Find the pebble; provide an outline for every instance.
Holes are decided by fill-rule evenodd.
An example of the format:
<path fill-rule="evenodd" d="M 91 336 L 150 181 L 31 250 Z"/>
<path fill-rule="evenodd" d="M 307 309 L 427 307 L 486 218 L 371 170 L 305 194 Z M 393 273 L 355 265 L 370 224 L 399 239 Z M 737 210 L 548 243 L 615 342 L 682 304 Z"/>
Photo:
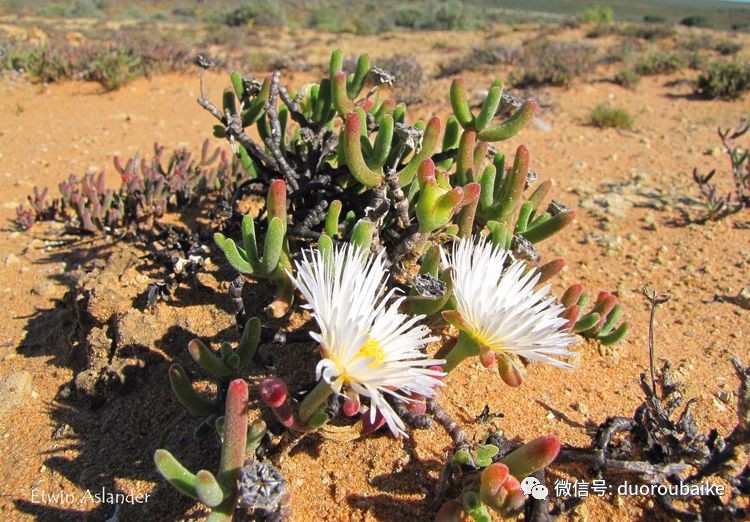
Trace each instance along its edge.
<path fill-rule="evenodd" d="M 49 297 L 55 294 L 55 286 L 52 282 L 48 281 L 44 281 L 36 285 L 32 290 L 32 292 L 40 296 L 45 297 Z"/>
<path fill-rule="evenodd" d="M 545 121 L 540 119 L 541 118 L 533 118 L 532 123 L 534 127 L 542 131 L 547 132 L 551 131 L 552 129 L 552 125 Z"/>
<path fill-rule="evenodd" d="M 72 427 L 68 423 L 63 423 L 56 428 L 52 435 L 52 440 L 58 440 L 68 438 L 72 438 L 75 433 Z"/>
<path fill-rule="evenodd" d="M 643 217 L 642 219 L 646 226 L 645 228 L 648 230 L 653 231 L 657 230 L 657 226 L 655 217 L 650 213 L 646 213 Z"/>
<path fill-rule="evenodd" d="M 32 378 L 30 373 L 25 371 L 12 373 L 5 376 L 0 383 L 0 417 L 14 412 L 19 406 L 25 402 L 32 391 Z"/>
<path fill-rule="evenodd" d="M 576 161 L 572 163 L 570 167 L 575 170 L 579 171 L 584 169 L 586 167 L 586 163 L 581 161 Z"/>
<path fill-rule="evenodd" d="M 17 255 L 11 254 L 7 254 L 9 255 L 4 256 L 3 261 L 4 265 L 7 266 L 11 266 L 15 265 L 20 264 L 20 260 Z"/>
<path fill-rule="evenodd" d="M 585 415 L 588 413 L 588 409 L 586 405 L 580 402 L 578 402 L 573 405 L 574 409 L 583 415 Z"/>

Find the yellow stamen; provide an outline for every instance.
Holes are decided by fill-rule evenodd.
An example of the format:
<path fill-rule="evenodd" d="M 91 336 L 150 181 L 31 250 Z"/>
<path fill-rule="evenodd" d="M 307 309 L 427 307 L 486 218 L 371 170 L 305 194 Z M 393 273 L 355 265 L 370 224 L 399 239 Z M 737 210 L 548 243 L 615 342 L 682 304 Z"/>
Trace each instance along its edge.
<path fill-rule="evenodd" d="M 470 334 L 471 336 L 480 346 L 495 352 L 503 352 L 505 351 L 502 346 L 499 346 L 496 342 L 492 342 L 488 337 L 478 332 Z"/>
<path fill-rule="evenodd" d="M 369 337 L 368 339 L 357 352 L 356 357 L 361 357 L 373 359 L 367 368 L 373 368 L 379 366 L 384 362 L 385 354 L 378 340 Z"/>

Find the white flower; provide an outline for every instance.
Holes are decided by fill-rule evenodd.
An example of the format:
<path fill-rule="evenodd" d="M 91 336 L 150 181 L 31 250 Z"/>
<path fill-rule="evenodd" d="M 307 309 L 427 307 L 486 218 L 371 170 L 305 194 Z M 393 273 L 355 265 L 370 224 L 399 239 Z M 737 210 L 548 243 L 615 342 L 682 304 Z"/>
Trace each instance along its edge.
<path fill-rule="evenodd" d="M 412 317 L 399 313 L 398 309 L 404 297 L 392 300 L 395 288 L 385 293 L 386 271 L 383 256 L 368 257 L 357 247 L 348 245 L 334 249 L 329 260 L 318 250 L 311 251 L 310 255 L 304 252 L 302 261 L 296 263 L 297 277 L 289 276 L 305 297 L 321 332 L 311 332 L 311 337 L 319 343 L 322 357 L 316 368 L 316 375 L 330 385 L 334 392 L 339 393 L 345 385 L 352 392 L 370 399 L 370 418 L 373 422 L 378 411 L 382 415 L 393 433 L 405 435 L 403 422 L 384 398 L 385 393 L 407 401 L 411 392 L 430 398 L 442 383 L 440 379 L 444 374 L 426 367 L 443 364 L 442 360 L 427 359 L 421 348 L 438 339 L 429 337 L 429 328 L 416 324 L 423 316 Z"/>
<path fill-rule="evenodd" d="M 568 322 L 561 315 L 565 309 L 550 294 L 550 284 L 534 290 L 541 275 L 537 269 L 528 269 L 528 265 L 519 259 L 515 261 L 505 270 L 504 265 L 509 252 L 484 239 L 465 238 L 453 246 L 450 261 L 441 249 L 442 261 L 453 269 L 454 292 L 461 328 L 481 347 L 497 354 L 515 354 L 531 360 L 538 360 L 560 367 L 570 368 L 571 365 L 553 357 L 575 355 L 566 348 L 576 342 L 576 338 L 567 332 L 559 330 Z"/>

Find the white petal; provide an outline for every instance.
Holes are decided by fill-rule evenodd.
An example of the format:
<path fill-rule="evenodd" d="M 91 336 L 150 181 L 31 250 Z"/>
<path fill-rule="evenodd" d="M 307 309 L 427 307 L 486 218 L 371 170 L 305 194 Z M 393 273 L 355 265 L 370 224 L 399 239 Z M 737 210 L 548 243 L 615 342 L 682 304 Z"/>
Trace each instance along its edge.
<path fill-rule="evenodd" d="M 530 269 L 525 262 L 516 260 L 509 267 L 503 268 L 509 253 L 503 249 L 495 246 L 485 238 L 478 239 L 464 238 L 458 244 L 454 244 L 450 258 L 441 250 L 442 261 L 454 270 L 454 291 L 458 311 L 474 336 L 480 339 L 494 350 L 521 355 L 529 359 L 542 361 L 561 367 L 570 367 L 570 365 L 551 357 L 574 355 L 565 348 L 576 342 L 576 337 L 559 329 L 568 322 L 559 316 L 564 310 L 550 294 L 550 284 L 535 289 L 541 274 L 534 268 Z"/>

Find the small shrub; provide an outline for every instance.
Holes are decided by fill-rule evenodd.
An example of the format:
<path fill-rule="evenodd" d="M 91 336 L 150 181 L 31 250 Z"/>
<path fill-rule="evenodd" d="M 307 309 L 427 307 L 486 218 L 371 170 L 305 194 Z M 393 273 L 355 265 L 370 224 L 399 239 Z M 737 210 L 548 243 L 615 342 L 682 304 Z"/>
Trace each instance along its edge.
<path fill-rule="evenodd" d="M 518 49 L 500 44 L 489 44 L 482 46 L 473 48 L 467 55 L 457 57 L 449 61 L 439 65 L 438 77 L 443 77 L 452 76 L 466 70 L 483 70 L 489 68 L 496 68 L 502 65 L 512 65 L 520 62 L 522 54 Z"/>
<path fill-rule="evenodd" d="M 473 30 L 481 27 L 487 22 L 491 21 L 492 16 L 487 12 L 479 12 L 475 5 L 452 0 L 445 2 L 436 2 L 425 5 L 405 5 L 397 7 L 391 12 L 386 11 L 382 13 L 375 12 L 369 13 L 364 20 L 374 28 L 373 32 L 397 28 L 417 30 Z M 341 16 L 342 9 L 336 9 L 337 16 Z"/>
<path fill-rule="evenodd" d="M 588 119 L 588 123 L 598 128 L 607 128 L 628 129 L 632 128 L 633 120 L 632 116 L 624 108 L 612 107 L 606 104 L 599 104 L 591 112 Z"/>
<path fill-rule="evenodd" d="M 740 97 L 750 89 L 750 64 L 735 62 L 718 62 L 713 64 L 710 68 L 699 76 L 694 87 L 694 92 L 698 95 L 704 98 L 711 99 L 719 98 L 726 99 L 735 99 Z"/>
<path fill-rule="evenodd" d="M 686 54 L 685 57 L 687 67 L 693 70 L 705 70 L 707 63 L 707 58 L 706 54 L 699 51 L 693 51 Z"/>
<path fill-rule="evenodd" d="M 78 69 L 73 58 L 73 50 L 66 46 L 59 46 L 54 44 L 43 46 L 30 46 L 22 43 L 17 45 L 12 45 L 7 51 L 2 65 L 6 69 L 27 73 L 34 81 L 45 82 L 53 82 L 68 79 L 73 79 Z"/>
<path fill-rule="evenodd" d="M 595 65 L 594 59 L 595 51 L 593 47 L 576 43 L 564 42 L 552 42 L 548 40 L 538 40 L 525 45 L 519 62 L 525 65 L 518 76 L 514 71 L 511 75 L 511 83 L 519 87 L 541 85 L 567 86 L 575 78 L 592 70 Z"/>
<path fill-rule="evenodd" d="M 674 28 L 670 26 L 658 24 L 651 24 L 647 25 L 631 25 L 627 26 L 621 30 L 621 34 L 649 41 L 656 41 L 672 37 L 676 34 Z"/>
<path fill-rule="evenodd" d="M 322 31 L 334 33 L 356 33 L 356 28 L 350 18 L 344 15 L 341 10 L 327 5 L 322 6 L 312 9 L 309 14 L 308 26 Z"/>
<path fill-rule="evenodd" d="M 633 89 L 640 83 L 641 77 L 637 72 L 630 68 L 625 67 L 620 69 L 616 75 L 615 74 L 614 82 L 628 89 Z"/>
<path fill-rule="evenodd" d="M 177 5 L 172 10 L 172 15 L 179 19 L 184 19 L 193 20 L 196 16 L 196 12 L 195 7 L 187 6 L 183 6 Z"/>
<path fill-rule="evenodd" d="M 422 67 L 414 56 L 410 54 L 397 54 L 381 62 L 382 68 L 394 75 L 396 79 L 395 81 L 394 92 L 397 101 L 409 104 L 418 103 L 421 99 L 424 80 L 424 73 Z"/>
<path fill-rule="evenodd" d="M 611 24 L 600 24 L 602 23 L 596 25 L 585 34 L 586 38 L 590 38 L 592 39 L 601 37 L 613 34 L 616 32 L 616 28 Z"/>
<path fill-rule="evenodd" d="M 142 68 L 141 56 L 133 55 L 127 52 L 127 50 L 121 47 L 108 48 L 102 53 L 97 56 L 95 60 L 91 63 L 90 68 L 87 74 L 88 79 L 98 82 L 108 91 L 116 90 L 134 79 L 138 74 L 138 70 Z"/>
<path fill-rule="evenodd" d="M 282 4 L 268 0 L 246 0 L 239 5 L 225 14 L 223 18 L 223 22 L 230 27 L 234 27 L 251 24 L 255 26 L 274 27 L 280 27 L 285 26 L 287 22 L 286 13 Z"/>
<path fill-rule="evenodd" d="M 643 21 L 646 23 L 663 24 L 667 22 L 666 18 L 664 16 L 652 14 L 647 14 L 643 16 Z"/>
<path fill-rule="evenodd" d="M 684 26 L 689 27 L 702 27 L 706 28 L 711 26 L 710 22 L 705 16 L 701 15 L 692 15 L 681 19 L 679 23 Z"/>
<path fill-rule="evenodd" d="M 480 13 L 473 7 L 464 3 L 452 0 L 443 4 L 436 10 L 434 15 L 428 23 L 421 27 L 425 29 L 438 30 L 468 30 L 478 28 L 482 26 L 481 17 Z"/>
<path fill-rule="evenodd" d="M 686 65 L 682 56 L 676 53 L 669 52 L 656 51 L 640 58 L 635 65 L 635 71 L 641 75 L 646 75 L 669 74 L 677 71 Z"/>
<path fill-rule="evenodd" d="M 409 6 L 404 6 L 397 8 L 394 12 L 394 22 L 395 26 L 410 29 L 414 29 L 418 28 L 420 21 L 423 17 L 423 11 L 415 7 Z"/>
<path fill-rule="evenodd" d="M 610 24 L 614 23 L 614 13 L 611 7 L 605 6 L 593 6 L 583 10 L 576 15 L 577 20 L 583 23 Z"/>
<path fill-rule="evenodd" d="M 716 47 L 717 43 L 712 36 L 705 34 L 694 35 L 687 38 L 683 38 L 678 41 L 679 48 L 689 51 L 706 50 L 712 50 Z"/>
<path fill-rule="evenodd" d="M 506 65 L 513 65 L 519 63 L 521 55 L 518 49 L 500 44 L 492 44 L 473 48 L 469 56 L 468 61 L 473 64 L 487 65 L 491 66 Z"/>
<path fill-rule="evenodd" d="M 298 63 L 294 62 L 290 56 L 276 53 L 272 51 L 263 50 L 249 52 L 243 55 L 240 59 L 242 66 L 248 70 L 257 71 L 286 70 L 299 70 Z"/>
<path fill-rule="evenodd" d="M 634 39 L 628 39 L 620 43 L 612 46 L 608 48 L 604 56 L 600 60 L 601 63 L 610 64 L 624 62 L 635 54 L 643 49 L 643 43 Z"/>
<path fill-rule="evenodd" d="M 742 49 L 742 45 L 738 43 L 726 40 L 722 40 L 716 44 L 715 49 L 718 53 L 724 56 L 727 56 L 736 54 Z"/>

